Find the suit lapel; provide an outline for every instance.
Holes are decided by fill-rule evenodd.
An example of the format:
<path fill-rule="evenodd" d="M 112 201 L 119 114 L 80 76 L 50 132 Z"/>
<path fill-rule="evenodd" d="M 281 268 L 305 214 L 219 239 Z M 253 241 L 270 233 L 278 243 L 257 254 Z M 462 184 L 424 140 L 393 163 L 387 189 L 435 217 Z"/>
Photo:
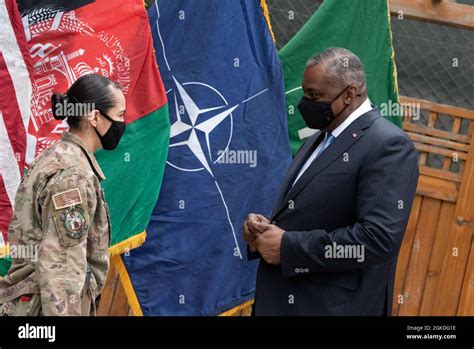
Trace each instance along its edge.
<path fill-rule="evenodd" d="M 293 199 L 314 177 L 333 162 L 359 140 L 363 137 L 365 128 L 369 127 L 374 120 L 380 115 L 377 109 L 374 109 L 361 116 L 352 123 L 334 140 L 332 144 L 319 155 L 302 175 L 292 188 L 284 195 L 285 192 L 280 191 L 280 195 L 272 213 L 272 219 L 285 207 L 287 206 L 289 201 Z M 300 159 L 297 164 L 291 166 L 292 176 L 288 176 L 285 180 L 285 185 L 282 189 L 286 191 L 290 180 L 294 178 L 294 173 L 300 169 L 304 162 Z M 305 161 L 309 157 L 312 152 L 310 149 L 315 150 L 311 148 L 306 150 L 302 157 Z"/>

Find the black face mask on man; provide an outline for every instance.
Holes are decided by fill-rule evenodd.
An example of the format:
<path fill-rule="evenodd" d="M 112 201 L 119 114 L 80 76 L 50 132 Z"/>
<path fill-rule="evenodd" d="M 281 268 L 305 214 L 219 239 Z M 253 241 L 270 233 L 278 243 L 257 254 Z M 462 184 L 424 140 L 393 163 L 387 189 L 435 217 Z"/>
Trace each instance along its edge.
<path fill-rule="evenodd" d="M 346 86 L 332 101 L 314 101 L 304 95 L 298 105 L 298 109 L 308 127 L 314 129 L 319 129 L 319 130 L 327 128 L 334 120 L 340 114 L 350 105 L 348 104 L 335 116 L 332 110 L 332 103 L 338 98 L 342 95 L 342 93 L 350 86 Z"/>
<path fill-rule="evenodd" d="M 107 132 L 103 136 L 98 132 L 96 128 L 94 128 L 101 142 L 102 148 L 105 150 L 111 150 L 115 149 L 118 145 L 123 134 L 125 132 L 126 126 L 125 122 L 116 121 L 106 114 L 102 112 L 100 112 L 105 118 L 112 122 Z"/>

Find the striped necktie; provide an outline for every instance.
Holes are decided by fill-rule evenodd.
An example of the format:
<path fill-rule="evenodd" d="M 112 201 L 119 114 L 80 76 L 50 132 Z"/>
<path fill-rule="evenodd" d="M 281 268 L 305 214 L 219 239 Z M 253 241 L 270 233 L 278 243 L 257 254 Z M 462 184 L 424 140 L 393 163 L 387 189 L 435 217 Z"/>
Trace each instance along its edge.
<path fill-rule="evenodd" d="M 319 150 L 315 158 L 319 157 L 324 150 L 329 147 L 330 144 L 335 140 L 335 136 L 331 133 L 326 133 L 325 140 L 324 144 L 322 146 Z"/>

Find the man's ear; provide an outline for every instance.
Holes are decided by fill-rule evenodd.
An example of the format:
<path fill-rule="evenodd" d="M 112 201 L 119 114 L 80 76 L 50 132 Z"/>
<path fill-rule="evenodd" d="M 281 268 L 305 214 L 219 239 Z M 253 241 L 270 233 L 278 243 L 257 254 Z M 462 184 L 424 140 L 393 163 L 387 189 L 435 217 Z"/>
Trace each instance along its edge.
<path fill-rule="evenodd" d="M 350 104 L 353 99 L 357 96 L 358 92 L 358 88 L 354 85 L 350 85 L 346 90 L 344 98 L 344 102 L 347 104 Z"/>
<path fill-rule="evenodd" d="M 99 111 L 95 109 L 93 110 L 87 114 L 87 118 L 89 122 L 90 122 L 93 127 L 97 127 L 98 120 L 99 116 Z"/>

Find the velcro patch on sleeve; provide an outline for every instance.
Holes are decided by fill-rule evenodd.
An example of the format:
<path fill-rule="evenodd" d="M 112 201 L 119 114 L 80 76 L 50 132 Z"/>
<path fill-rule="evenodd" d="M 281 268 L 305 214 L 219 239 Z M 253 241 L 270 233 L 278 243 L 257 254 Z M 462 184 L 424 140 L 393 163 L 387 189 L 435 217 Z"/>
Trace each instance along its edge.
<path fill-rule="evenodd" d="M 75 188 L 56 194 L 53 195 L 52 198 L 54 204 L 55 210 L 57 210 L 77 205 L 81 204 L 83 202 L 79 188 Z"/>

